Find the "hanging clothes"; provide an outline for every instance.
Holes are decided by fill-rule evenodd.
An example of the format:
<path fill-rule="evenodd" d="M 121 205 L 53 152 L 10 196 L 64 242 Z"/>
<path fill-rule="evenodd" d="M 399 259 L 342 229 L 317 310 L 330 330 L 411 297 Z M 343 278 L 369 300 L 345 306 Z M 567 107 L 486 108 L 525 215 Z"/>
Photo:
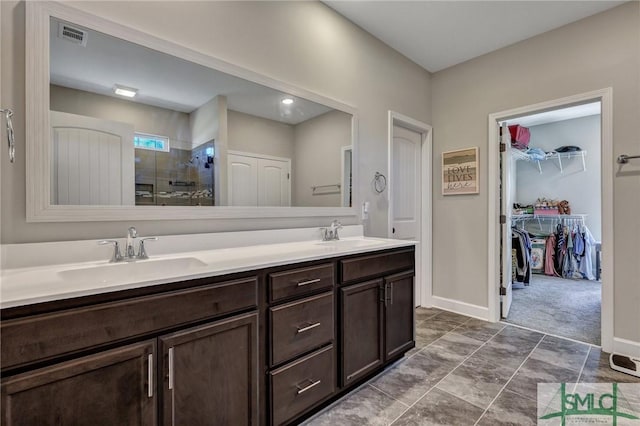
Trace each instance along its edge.
<path fill-rule="evenodd" d="M 596 242 L 594 238 L 589 229 L 585 225 L 583 234 L 584 244 L 584 253 L 581 259 L 579 267 L 579 271 L 583 278 L 590 280 L 595 280 L 595 276 L 593 274 L 593 269 L 592 254 L 594 253 Z"/>
<path fill-rule="evenodd" d="M 513 228 L 512 229 L 512 246 L 516 252 L 516 281 L 521 282 L 527 285 L 530 283 L 531 275 L 531 241 L 527 232 Z"/>
<path fill-rule="evenodd" d="M 584 233 L 581 229 L 577 228 L 576 229 L 574 240 L 574 255 L 580 258 L 582 258 L 583 257 L 585 252 Z"/>
<path fill-rule="evenodd" d="M 545 249 L 545 254 L 544 273 L 549 276 L 555 276 L 559 277 L 560 275 L 557 271 L 555 266 L 556 248 L 556 234 L 551 234 L 546 238 Z"/>
<path fill-rule="evenodd" d="M 566 243 L 566 250 L 564 250 L 564 255 L 562 273 L 562 277 L 572 279 L 582 279 L 583 275 L 579 270 L 583 251 L 584 253 L 584 241 L 580 230 L 577 224 L 570 228 L 566 228 L 567 232 Z"/>
<path fill-rule="evenodd" d="M 564 257 L 565 245 L 565 239 L 564 228 L 561 224 L 557 224 L 555 236 L 556 236 L 555 259 L 555 264 L 554 262 L 555 269 L 558 273 L 558 277 L 562 275 Z"/>

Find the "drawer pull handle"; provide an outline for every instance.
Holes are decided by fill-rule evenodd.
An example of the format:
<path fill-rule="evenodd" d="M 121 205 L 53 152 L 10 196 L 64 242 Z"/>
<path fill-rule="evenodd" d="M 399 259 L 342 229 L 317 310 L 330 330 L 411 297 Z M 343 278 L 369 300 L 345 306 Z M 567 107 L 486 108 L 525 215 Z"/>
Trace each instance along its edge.
<path fill-rule="evenodd" d="M 320 277 L 316 279 L 314 279 L 303 281 L 298 282 L 297 285 L 299 287 L 308 285 L 316 283 L 321 281 Z"/>
<path fill-rule="evenodd" d="M 300 385 L 297 385 L 298 390 L 297 393 L 299 395 L 307 391 L 320 384 L 321 382 L 320 380 L 314 381 L 309 379 L 308 381 L 311 382 L 310 384 L 306 386 L 301 388 Z"/>
<path fill-rule="evenodd" d="M 299 328 L 297 329 L 297 333 L 302 333 L 308 331 L 317 327 L 321 325 L 320 321 L 316 323 L 310 324 L 304 327 Z"/>
<path fill-rule="evenodd" d="M 148 354 L 148 363 L 147 365 L 148 369 L 147 374 L 148 372 L 148 392 L 147 397 L 152 398 L 154 394 L 154 381 L 153 383 L 154 373 L 153 354 Z"/>
<path fill-rule="evenodd" d="M 168 389 L 171 390 L 174 388 L 174 347 L 170 347 L 168 351 L 168 363 L 169 367 L 168 378 Z"/>

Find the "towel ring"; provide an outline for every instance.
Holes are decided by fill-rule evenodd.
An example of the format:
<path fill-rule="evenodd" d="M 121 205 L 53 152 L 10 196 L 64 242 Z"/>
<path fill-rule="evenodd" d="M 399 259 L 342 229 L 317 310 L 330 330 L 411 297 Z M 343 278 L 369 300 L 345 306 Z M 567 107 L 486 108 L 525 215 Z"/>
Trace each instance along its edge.
<path fill-rule="evenodd" d="M 9 161 L 14 164 L 15 161 L 15 143 L 13 127 L 12 122 L 13 111 L 10 109 L 0 109 L 0 113 L 4 113 L 6 122 L 7 136 L 9 152 Z"/>
<path fill-rule="evenodd" d="M 387 184 L 387 180 L 385 176 L 382 174 L 378 172 L 376 172 L 374 176 L 373 182 L 374 190 L 379 194 L 383 192 L 386 188 Z"/>

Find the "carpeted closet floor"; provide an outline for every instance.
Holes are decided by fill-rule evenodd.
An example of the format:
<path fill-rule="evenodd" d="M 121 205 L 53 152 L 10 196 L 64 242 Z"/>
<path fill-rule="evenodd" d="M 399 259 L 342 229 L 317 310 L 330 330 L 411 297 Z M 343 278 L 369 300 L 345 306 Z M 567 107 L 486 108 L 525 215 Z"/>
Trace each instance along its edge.
<path fill-rule="evenodd" d="M 563 279 L 534 274 L 529 285 L 522 289 L 513 289 L 513 300 L 508 317 L 505 321 L 509 323 L 519 325 L 543 332 L 569 338 L 596 345 L 600 345 L 601 320 L 601 283 L 597 281 Z"/>

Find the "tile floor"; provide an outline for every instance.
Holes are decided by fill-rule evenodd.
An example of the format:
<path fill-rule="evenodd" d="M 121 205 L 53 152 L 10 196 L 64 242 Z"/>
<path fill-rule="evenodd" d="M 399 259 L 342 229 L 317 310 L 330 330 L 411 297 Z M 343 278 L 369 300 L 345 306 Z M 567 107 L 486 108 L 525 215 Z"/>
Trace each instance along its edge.
<path fill-rule="evenodd" d="M 402 360 L 347 396 L 306 422 L 305 426 L 394 425 L 536 425 L 536 412 L 537 382 L 576 382 L 593 383 L 597 382 L 640 383 L 640 379 L 611 370 L 608 365 L 608 357 L 597 347 L 551 336 L 500 323 L 491 323 L 436 309 L 417 308 L 416 313 L 416 347 Z"/>

